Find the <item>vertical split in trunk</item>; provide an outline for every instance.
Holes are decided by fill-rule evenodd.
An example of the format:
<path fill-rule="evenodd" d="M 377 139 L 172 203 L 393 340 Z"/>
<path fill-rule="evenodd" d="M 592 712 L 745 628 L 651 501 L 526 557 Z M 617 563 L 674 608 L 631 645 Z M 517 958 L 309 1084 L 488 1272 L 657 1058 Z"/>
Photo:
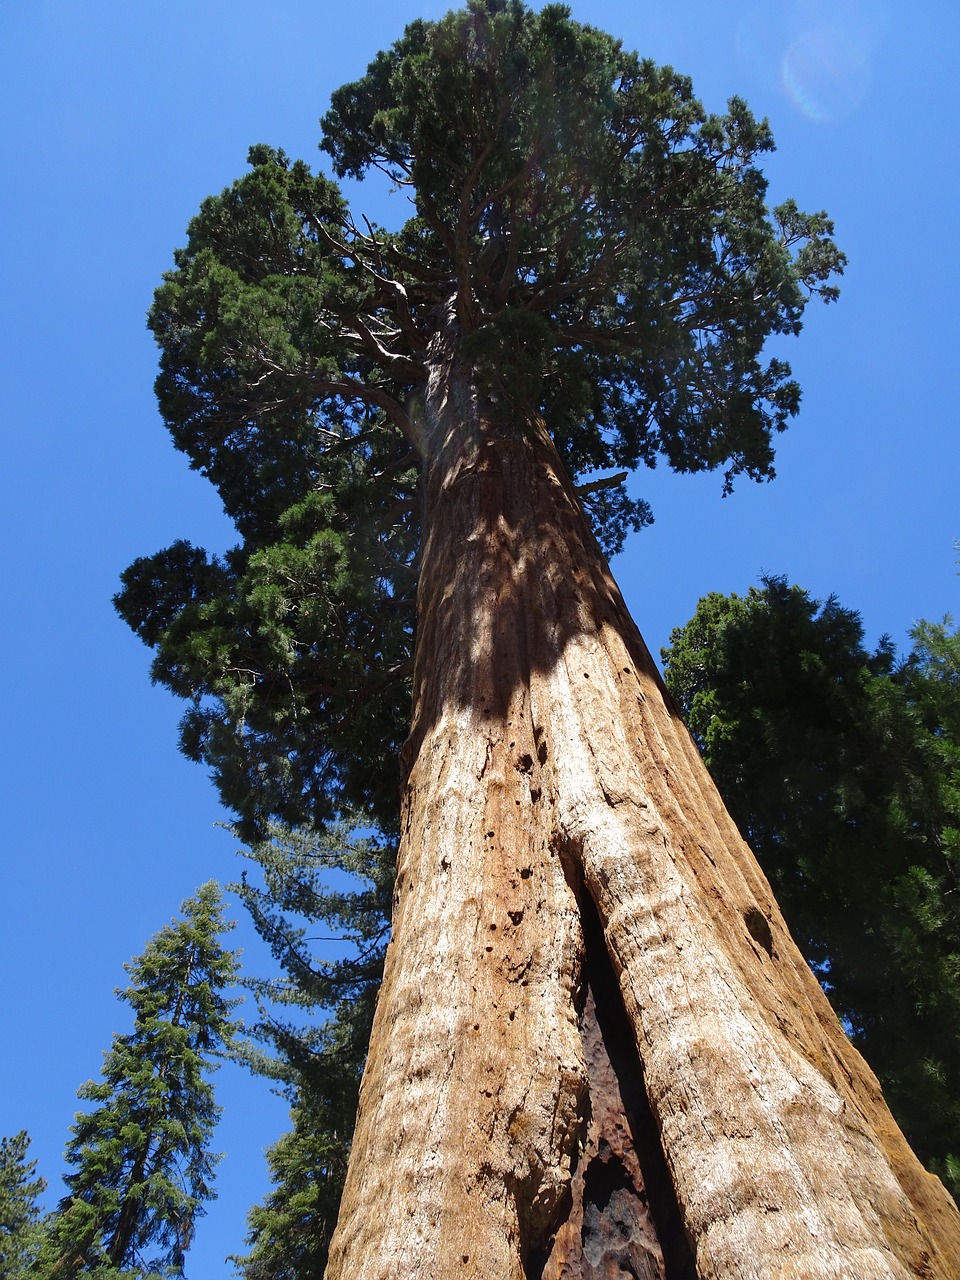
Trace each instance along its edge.
<path fill-rule="evenodd" d="M 698 1278 L 955 1277 L 960 1274 L 960 1217 L 940 1183 L 921 1169 L 783 924 L 765 879 L 737 832 L 668 698 L 595 543 L 551 443 L 538 423 L 498 421 L 496 405 L 478 406 L 468 375 L 438 362 L 425 409 L 425 520 L 414 691 L 393 931 L 374 1027 L 341 1216 L 331 1247 L 328 1280 L 486 1279 L 589 1278 L 613 1215 L 631 1220 L 637 1266 L 660 1267 L 639 1212 L 635 1170 L 624 1143 L 640 1071 L 620 1098 L 587 1009 L 583 1039 L 578 1016 L 588 915 L 576 900 L 581 884 L 595 907 L 684 1224 L 658 1214 L 669 1280 L 692 1274 L 681 1245 L 686 1232 Z M 576 1248 L 575 1193 L 580 1195 L 580 1271 L 562 1269 Z M 620 1169 L 601 1146 L 619 1131 Z M 598 1022 L 606 1035 L 610 1024 L 601 999 Z"/>
<path fill-rule="evenodd" d="M 607 955 L 602 929 L 590 898 L 579 896 L 586 949 L 584 1006 L 581 1018 L 581 1031 L 589 1085 L 580 1154 L 572 1179 L 569 1210 L 551 1238 L 541 1264 L 535 1257 L 528 1266 L 529 1280 L 607 1280 L 611 1275 L 626 1280 L 697 1280 L 696 1269 L 655 1123 L 646 1097 L 642 1069 L 620 995 L 619 986 Z"/>

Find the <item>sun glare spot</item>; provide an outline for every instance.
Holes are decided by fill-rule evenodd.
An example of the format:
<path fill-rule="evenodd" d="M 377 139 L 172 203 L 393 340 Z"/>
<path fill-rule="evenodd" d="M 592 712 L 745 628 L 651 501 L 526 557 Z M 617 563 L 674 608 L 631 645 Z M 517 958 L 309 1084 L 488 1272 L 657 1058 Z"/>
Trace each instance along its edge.
<path fill-rule="evenodd" d="M 890 15 L 887 0 L 878 0 L 868 9 L 858 0 L 790 0 L 779 6 L 755 6 L 739 21 L 736 42 L 738 59 L 767 90 L 783 92 L 799 112 L 813 122 L 828 123 L 842 119 L 861 107 L 872 82 L 872 57 L 883 31 L 889 26 Z"/>
<path fill-rule="evenodd" d="M 809 31 L 793 41 L 782 57 L 780 69 L 782 86 L 798 108 L 810 119 L 819 122 L 832 122 L 848 116 L 860 106 L 869 88 L 871 77 L 867 42 L 856 38 L 853 32 L 838 27 L 824 26 Z"/>

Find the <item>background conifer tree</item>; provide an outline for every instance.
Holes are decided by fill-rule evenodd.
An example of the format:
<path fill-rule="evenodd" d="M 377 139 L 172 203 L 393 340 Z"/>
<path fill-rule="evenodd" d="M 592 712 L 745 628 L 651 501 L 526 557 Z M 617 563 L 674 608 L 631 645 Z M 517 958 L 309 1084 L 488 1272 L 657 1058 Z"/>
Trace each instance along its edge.
<path fill-rule="evenodd" d="M 920 623 L 912 630 L 912 651 L 900 664 L 886 638 L 874 652 L 866 648 L 860 616 L 831 597 L 823 602 L 773 576 L 743 596 L 708 595 L 664 651 L 665 675 L 731 812 L 770 878 L 795 936 L 852 1036 L 878 1075 L 897 1118 L 920 1156 L 960 1194 L 960 781 L 960 634 L 949 623 Z"/>
<path fill-rule="evenodd" d="M 235 889 L 250 911 L 257 930 L 270 947 L 283 975 L 270 981 L 245 976 L 242 984 L 256 996 L 262 1017 L 250 1030 L 264 1050 L 248 1043 L 237 1050 L 253 1069 L 281 1083 L 291 1102 L 292 1127 L 268 1153 L 273 1190 L 250 1213 L 249 1256 L 238 1260 L 246 1280 L 302 1280 L 322 1274 L 338 1211 L 356 1113 L 357 1097 L 387 940 L 396 851 L 393 843 L 344 823 L 319 833 L 270 826 L 270 838 L 242 852 L 261 871 L 262 883 L 253 883 L 246 873 Z M 336 960 L 317 960 L 317 943 L 340 954 Z"/>
<path fill-rule="evenodd" d="M 105 1058 L 100 1081 L 84 1084 L 78 1096 L 94 1106 L 77 1115 L 65 1156 L 74 1171 L 64 1177 L 69 1190 L 58 1206 L 43 1254 L 41 1274 L 53 1276 L 179 1276 L 193 1235 L 195 1220 L 213 1194 L 213 1169 L 217 1159 L 208 1149 L 219 1112 L 208 1075 L 234 1034 L 230 1011 L 235 1002 L 223 993 L 235 982 L 236 956 L 222 947 L 221 935 L 226 928 L 218 885 L 211 881 L 181 905 L 182 917 L 158 932 L 141 955 L 126 966 L 131 983 L 120 995 L 135 1012 L 132 1032 L 116 1036 Z"/>
<path fill-rule="evenodd" d="M 27 1160 L 30 1138 L 24 1129 L 11 1137 L 0 1138 L 0 1280 L 17 1280 L 27 1274 L 39 1251 L 44 1232 L 42 1213 L 36 1202 L 46 1187 L 45 1179 L 36 1175 L 36 1160 Z"/>

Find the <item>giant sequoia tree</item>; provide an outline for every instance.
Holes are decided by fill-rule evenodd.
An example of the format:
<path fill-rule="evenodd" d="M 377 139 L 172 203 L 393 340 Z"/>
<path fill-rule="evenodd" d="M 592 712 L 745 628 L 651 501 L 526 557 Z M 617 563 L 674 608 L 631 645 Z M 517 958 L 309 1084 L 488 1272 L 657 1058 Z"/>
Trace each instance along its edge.
<path fill-rule="evenodd" d="M 514 0 L 481 0 L 437 23 L 418 22 L 333 99 L 322 141 L 340 177 L 380 169 L 409 194 L 415 215 L 397 232 L 354 219 L 334 183 L 262 146 L 251 151 L 252 172 L 202 207 L 151 314 L 162 352 L 159 399 L 177 444 L 217 486 L 242 542 L 219 560 L 183 542 L 128 569 L 119 607 L 157 654 L 155 676 L 193 702 L 184 722 L 184 749 L 208 763 L 250 834 L 270 818 L 325 823 L 352 805 L 400 839 L 393 925 L 329 1277 L 586 1275 L 617 1247 L 638 1274 L 853 1276 L 955 1275 L 960 1266 L 960 1219 L 940 1184 L 922 1171 L 786 931 L 766 882 L 727 815 L 626 611 L 602 555 L 646 514 L 605 471 L 655 463 L 762 478 L 772 474 L 772 438 L 798 406 L 786 364 L 760 354 L 769 335 L 796 333 L 809 295 L 831 296 L 839 260 L 827 219 L 786 204 L 770 212 L 756 159 L 773 143 L 739 100 L 722 117 L 705 114 L 683 77 L 638 59 L 555 4 L 535 14 Z"/>

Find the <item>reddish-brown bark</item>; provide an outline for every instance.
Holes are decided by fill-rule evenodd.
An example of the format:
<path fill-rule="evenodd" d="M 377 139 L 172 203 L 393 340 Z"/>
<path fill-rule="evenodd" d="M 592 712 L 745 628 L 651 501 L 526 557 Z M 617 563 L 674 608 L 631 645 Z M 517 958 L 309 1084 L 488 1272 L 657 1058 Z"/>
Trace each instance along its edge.
<path fill-rule="evenodd" d="M 583 1261 L 586 1217 L 606 1230 L 582 1183 L 614 1135 L 619 1210 L 635 1252 L 634 1274 L 711 1277 L 940 1277 L 960 1276 L 960 1216 L 943 1187 L 918 1164 L 786 930 L 765 879 L 726 812 L 623 604 L 545 430 L 536 422 L 504 423 L 493 404 L 478 404 L 468 378 L 438 364 L 424 412 L 425 510 L 412 732 L 409 741 L 393 931 L 364 1080 L 348 1179 L 327 1280 L 466 1277 L 521 1280 L 604 1275 L 601 1244 Z M 626 1104 L 585 1003 L 584 899 L 599 920 L 618 998 L 672 1182 L 682 1228 L 661 1194 L 660 1224 L 644 1216 L 644 1191 Z"/>

